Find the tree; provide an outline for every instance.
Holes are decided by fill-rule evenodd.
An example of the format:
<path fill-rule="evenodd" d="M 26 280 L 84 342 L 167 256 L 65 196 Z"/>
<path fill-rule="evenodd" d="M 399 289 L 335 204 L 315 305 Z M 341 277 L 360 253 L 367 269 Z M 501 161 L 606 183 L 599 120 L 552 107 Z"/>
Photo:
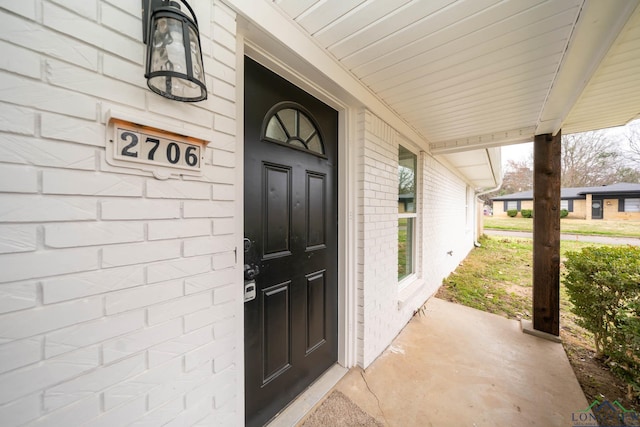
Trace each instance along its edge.
<path fill-rule="evenodd" d="M 401 165 L 399 165 L 399 194 L 415 194 L 415 185 L 414 172 L 411 168 Z"/>
<path fill-rule="evenodd" d="M 563 135 L 562 142 L 562 152 L 561 167 L 562 171 L 561 184 L 563 188 L 607 185 L 619 182 L 636 182 L 640 176 L 640 172 L 629 163 L 628 156 L 624 154 L 622 145 L 609 133 L 605 131 L 592 131 L 582 133 Z"/>
<path fill-rule="evenodd" d="M 526 160 L 517 161 L 513 160 L 508 160 L 503 177 L 503 182 L 501 188 L 497 191 L 479 196 L 480 199 L 486 204 L 492 205 L 491 198 L 494 197 L 517 192 L 530 190 L 533 188 L 532 155 Z"/>
<path fill-rule="evenodd" d="M 525 191 L 533 189 L 533 180 L 532 159 L 531 157 L 527 160 L 523 160 L 519 161 L 509 160 L 506 167 L 501 190 L 506 194 Z"/>
<path fill-rule="evenodd" d="M 629 146 L 629 159 L 636 167 L 636 169 L 640 168 L 640 121 L 636 121 L 629 124 L 625 127 L 624 138 L 627 142 Z"/>
<path fill-rule="evenodd" d="M 563 188 L 608 185 L 621 182 L 640 183 L 640 120 L 634 124 L 628 125 L 622 134 L 605 130 L 565 135 L 562 138 L 561 169 L 562 174 L 561 183 Z M 533 152 L 527 159 L 519 161 L 509 160 L 506 165 L 500 190 L 479 197 L 487 204 L 491 204 L 490 198 L 533 189 Z"/>

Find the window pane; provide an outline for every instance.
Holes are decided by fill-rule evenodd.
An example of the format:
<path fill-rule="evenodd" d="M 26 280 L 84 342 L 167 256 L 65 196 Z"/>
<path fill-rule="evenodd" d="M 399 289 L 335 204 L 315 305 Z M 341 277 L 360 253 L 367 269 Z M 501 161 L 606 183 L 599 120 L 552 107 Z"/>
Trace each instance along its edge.
<path fill-rule="evenodd" d="M 295 108 L 282 108 L 270 116 L 265 118 L 267 124 L 265 129 L 264 138 L 270 141 L 276 141 L 284 143 L 319 154 L 324 154 L 324 146 L 318 129 L 315 125 L 312 117 L 307 115 L 300 110 Z"/>
<path fill-rule="evenodd" d="M 307 143 L 308 145 L 308 149 L 315 152 L 322 154 L 324 154 L 324 150 L 323 149 L 322 144 L 318 135 L 314 135 Z"/>
<path fill-rule="evenodd" d="M 627 212 L 640 212 L 640 198 L 626 198 L 624 202 L 624 211 Z"/>
<path fill-rule="evenodd" d="M 414 213 L 416 212 L 416 198 L 415 194 L 416 186 L 416 172 L 417 156 L 408 150 L 401 146 L 399 148 L 399 163 L 398 170 L 399 184 L 398 192 L 399 196 L 398 203 L 398 212 L 401 213 L 409 212 Z"/>
<path fill-rule="evenodd" d="M 279 141 L 283 142 L 287 142 L 287 136 L 284 131 L 280 123 L 274 115 L 269 121 L 267 127 L 266 133 L 266 137 Z"/>
<path fill-rule="evenodd" d="M 297 111 L 292 109 L 282 109 L 277 114 L 280 119 L 284 125 L 287 132 L 290 136 L 297 136 L 298 132 L 296 120 L 297 116 Z"/>
<path fill-rule="evenodd" d="M 567 200 L 561 200 L 560 209 L 568 210 L 569 208 L 569 201 Z"/>
<path fill-rule="evenodd" d="M 507 210 L 517 210 L 517 201 L 508 201 L 506 206 L 507 208 Z"/>
<path fill-rule="evenodd" d="M 414 228 L 414 222 L 415 218 L 400 218 L 398 221 L 398 279 L 400 280 L 413 273 L 413 250 Z"/>
<path fill-rule="evenodd" d="M 314 125 L 310 121 L 303 113 L 299 112 L 299 132 L 298 136 L 305 141 L 310 137 L 315 130 Z"/>

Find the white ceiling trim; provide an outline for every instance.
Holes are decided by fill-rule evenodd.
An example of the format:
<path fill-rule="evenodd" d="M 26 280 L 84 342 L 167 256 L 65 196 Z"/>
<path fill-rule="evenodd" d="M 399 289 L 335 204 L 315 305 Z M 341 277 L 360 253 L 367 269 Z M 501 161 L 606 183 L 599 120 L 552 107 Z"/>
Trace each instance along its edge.
<path fill-rule="evenodd" d="M 568 133 L 585 131 L 623 125 L 635 118 L 640 110 L 640 2 L 635 1 L 638 5 L 598 69 L 562 124 L 563 133 Z"/>
<path fill-rule="evenodd" d="M 493 133 L 480 136 L 437 142 L 430 144 L 431 151 L 434 155 L 439 154 L 444 154 L 461 152 L 473 149 L 478 149 L 490 147 L 495 147 L 532 141 L 534 136 L 535 126 L 525 128 Z"/>
<path fill-rule="evenodd" d="M 581 11 L 571 39 L 555 80 L 542 110 L 535 134 L 557 134 L 565 120 L 583 92 L 637 6 L 639 2 L 635 0 L 618 3 L 619 8 L 612 7 L 610 2 L 597 0 L 586 0 Z"/>

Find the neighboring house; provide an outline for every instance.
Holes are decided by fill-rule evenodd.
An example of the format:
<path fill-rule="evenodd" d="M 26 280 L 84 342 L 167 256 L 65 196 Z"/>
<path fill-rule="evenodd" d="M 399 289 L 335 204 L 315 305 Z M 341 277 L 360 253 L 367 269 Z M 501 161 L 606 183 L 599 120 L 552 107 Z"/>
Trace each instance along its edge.
<path fill-rule="evenodd" d="M 492 1 L 190 0 L 199 24 L 203 62 L 200 68 L 197 43 L 182 45 L 190 36 L 159 18 L 153 26 L 142 21 L 140 0 L 8 0 L 0 3 L 0 306 L 0 426 L 79 425 L 261 425 L 329 370 L 370 366 L 474 246 L 478 218 L 476 193 L 501 184 L 500 146 L 558 134 L 559 130 L 574 132 L 623 124 L 639 112 L 640 72 L 634 69 L 640 14 L 634 1 L 565 0 L 531 5 L 520 0 Z M 146 79 L 143 27 L 151 30 L 149 63 L 163 72 L 179 72 L 183 66 L 205 82 L 207 99 L 189 104 L 176 97 L 202 95 L 202 87 L 169 76 Z M 184 1 L 162 3 L 170 9 Z M 169 91 L 173 99 L 157 95 Z"/>
<path fill-rule="evenodd" d="M 560 209 L 566 209 L 569 213 L 567 218 L 618 220 L 640 220 L 640 184 L 626 183 L 620 183 L 611 185 L 592 187 L 562 188 L 561 193 Z M 496 197 L 492 198 L 493 204 L 493 215 L 507 217 L 507 210 L 515 210 L 519 212 L 524 209 L 533 209 L 533 191 L 531 190 Z"/>

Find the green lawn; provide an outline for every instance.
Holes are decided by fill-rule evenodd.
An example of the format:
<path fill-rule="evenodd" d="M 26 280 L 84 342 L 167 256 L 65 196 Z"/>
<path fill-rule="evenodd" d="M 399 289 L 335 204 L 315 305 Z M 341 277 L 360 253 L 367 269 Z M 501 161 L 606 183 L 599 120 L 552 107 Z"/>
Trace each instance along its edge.
<path fill-rule="evenodd" d="M 443 281 L 443 285 L 438 292 L 439 297 L 478 309 L 514 319 L 531 319 L 532 295 L 532 266 L 533 242 L 531 238 L 491 237 L 484 236 L 480 239 L 481 247 L 474 249 L 450 276 Z M 571 304 L 563 284 L 561 282 L 561 320 L 563 333 L 567 333 L 585 345 L 591 345 L 590 334 L 576 324 L 576 317 L 571 311 Z M 594 243 L 572 241 L 561 241 L 560 254 L 563 262 L 567 251 L 579 251 L 586 246 L 602 246 Z"/>
<path fill-rule="evenodd" d="M 620 237 L 640 237 L 640 221 L 616 221 L 568 219 L 561 219 L 561 232 L 570 234 L 591 235 L 611 236 Z M 514 218 L 492 217 L 484 216 L 484 227 L 487 229 L 492 229 L 516 231 L 527 231 L 531 232 L 533 228 L 533 219 L 522 218 L 520 217 Z"/>
<path fill-rule="evenodd" d="M 474 249 L 458 268 L 444 281 L 439 296 L 458 303 L 515 319 L 523 318 L 530 319 L 532 303 L 532 262 L 533 244 L 532 239 L 503 237 L 484 237 L 480 239 L 481 247 Z M 561 241 L 561 259 L 567 251 L 578 251 L 585 246 L 598 246 L 592 243 L 569 241 Z M 561 309 L 564 315 L 572 316 L 568 299 L 563 286 L 561 286 Z"/>

